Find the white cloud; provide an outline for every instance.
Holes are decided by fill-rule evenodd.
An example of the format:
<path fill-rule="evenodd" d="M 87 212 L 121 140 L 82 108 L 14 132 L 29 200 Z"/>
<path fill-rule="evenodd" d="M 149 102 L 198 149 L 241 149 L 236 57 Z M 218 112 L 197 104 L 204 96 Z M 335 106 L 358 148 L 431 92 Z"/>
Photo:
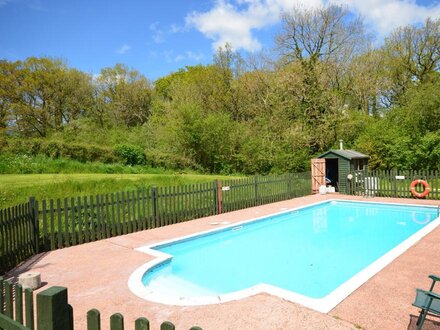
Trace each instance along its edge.
<path fill-rule="evenodd" d="M 150 24 L 149 29 L 152 33 L 152 37 L 154 42 L 160 44 L 158 43 L 163 43 L 165 39 L 164 36 L 164 31 L 160 28 L 159 27 L 159 23 L 157 22 Z"/>
<path fill-rule="evenodd" d="M 131 46 L 126 44 L 125 44 L 120 47 L 120 48 L 116 50 L 116 53 L 121 54 L 125 54 L 131 50 Z"/>
<path fill-rule="evenodd" d="M 172 24 L 169 29 L 169 33 L 177 33 L 185 31 L 185 27 L 179 26 L 175 24 Z"/>
<path fill-rule="evenodd" d="M 165 59 L 168 63 L 185 61 L 183 60 L 194 62 L 199 62 L 205 58 L 205 57 L 203 53 L 196 53 L 191 51 L 187 51 L 183 53 L 177 55 L 173 54 L 173 51 L 166 51 L 162 54 L 164 54 Z"/>
<path fill-rule="evenodd" d="M 238 0 L 235 4 L 226 0 L 219 0 L 214 7 L 210 11 L 202 13 L 198 12 L 192 12 L 185 18 L 188 25 L 193 26 L 206 36 L 214 41 L 212 45 L 214 49 L 224 45 L 229 42 L 234 49 L 243 49 L 249 51 L 258 51 L 262 46 L 258 39 L 253 36 L 252 30 L 259 29 L 272 25 L 278 22 L 282 11 L 290 10 L 296 4 L 300 4 L 306 6 L 315 6 L 321 4 L 321 0 L 302 1 L 282 0 Z"/>
<path fill-rule="evenodd" d="M 48 7 L 47 9 L 43 4 L 41 0 L 0 0 L 0 7 L 7 6 L 5 5 L 17 4 L 24 5 L 28 8 L 32 10 L 39 11 L 48 11 Z"/>
<path fill-rule="evenodd" d="M 339 0 L 337 3 L 345 5 L 351 10 L 360 14 L 364 17 L 367 24 L 374 32 L 377 32 L 380 38 L 384 37 L 398 27 L 416 23 L 422 23 L 427 17 L 440 18 L 440 4 L 439 2 L 424 6 L 425 5 L 418 4 L 413 0 Z"/>
<path fill-rule="evenodd" d="M 295 6 L 300 6 L 304 8 L 310 8 L 330 3 L 347 6 L 353 12 L 363 16 L 370 29 L 377 33 L 381 38 L 399 26 L 423 22 L 427 17 L 440 18 L 440 2 L 436 2 L 431 5 L 422 5 L 413 0 L 334 0 L 330 2 L 325 0 L 217 0 L 213 8 L 206 12 L 193 12 L 187 15 L 186 20 L 187 25 L 195 28 L 213 41 L 212 46 L 215 50 L 226 43 L 230 43 L 234 49 L 243 49 L 249 51 L 259 50 L 262 46 L 258 39 L 253 35 L 253 31 L 275 24 L 280 21 L 280 13 L 291 10 Z"/>

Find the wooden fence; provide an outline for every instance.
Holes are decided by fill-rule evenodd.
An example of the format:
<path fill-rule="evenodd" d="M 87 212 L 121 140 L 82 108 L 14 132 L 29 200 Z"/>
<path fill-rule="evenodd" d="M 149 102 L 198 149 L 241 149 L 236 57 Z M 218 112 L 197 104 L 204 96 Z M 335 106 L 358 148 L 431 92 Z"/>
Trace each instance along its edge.
<path fill-rule="evenodd" d="M 39 235 L 35 201 L 32 197 L 29 202 L 12 207 L 0 210 L 0 274 L 13 267 L 24 260 L 39 252 Z"/>
<path fill-rule="evenodd" d="M 0 330 L 74 330 L 74 322 L 73 318 L 74 312 L 72 307 L 68 302 L 68 293 L 67 288 L 57 286 L 49 288 L 37 294 L 36 299 L 36 314 L 34 310 L 34 301 L 33 292 L 30 288 L 23 291 L 22 285 L 14 284 L 10 281 L 5 281 L 0 276 Z M 101 317 L 100 313 L 97 309 L 93 309 L 87 312 L 87 330 L 101 330 Z M 119 313 L 112 314 L 109 320 L 110 330 L 124 330 L 124 316 Z M 135 319 L 134 330 L 150 330 L 149 319 L 142 317 Z M 166 321 L 160 325 L 160 330 L 175 330 L 175 326 L 172 322 Z M 194 326 L 189 330 L 202 330 L 199 326 Z"/>
<path fill-rule="evenodd" d="M 39 202 L 32 198 L 29 202 L 19 206 L 0 211 L 0 275 L 32 255 L 44 251 L 49 251 L 143 230 L 159 227 L 193 219 L 283 200 L 310 194 L 311 190 L 310 172 L 302 173 L 250 178 L 181 186 L 152 188 L 84 197 L 44 200 Z"/>
<path fill-rule="evenodd" d="M 372 171 L 367 170 L 363 171 L 357 171 L 353 174 L 353 178 L 349 182 L 349 194 L 371 196 L 405 198 L 418 198 L 413 196 L 410 190 L 411 181 L 421 179 L 427 181 L 430 186 L 430 193 L 424 198 L 427 199 L 440 200 L 440 179 L 439 172 L 435 171 L 405 171 L 391 170 L 387 171 L 383 170 L 376 170 Z M 416 187 L 417 192 L 422 192 L 425 187 Z"/>
<path fill-rule="evenodd" d="M 250 207 L 279 201 L 302 196 L 307 195 L 311 193 L 311 179 L 310 172 L 305 173 L 287 174 L 278 176 L 258 177 L 249 178 L 234 180 L 227 180 L 222 183 L 222 192 L 221 196 L 222 200 L 221 206 L 223 212 L 227 212 Z"/>

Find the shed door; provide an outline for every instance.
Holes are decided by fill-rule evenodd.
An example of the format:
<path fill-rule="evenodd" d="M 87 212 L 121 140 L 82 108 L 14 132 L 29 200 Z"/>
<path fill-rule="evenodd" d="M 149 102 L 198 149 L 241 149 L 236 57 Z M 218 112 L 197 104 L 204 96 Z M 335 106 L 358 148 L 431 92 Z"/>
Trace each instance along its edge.
<path fill-rule="evenodd" d="M 326 170 L 325 165 L 325 159 L 321 159 L 320 158 L 316 159 L 312 159 L 311 161 L 311 165 L 312 187 L 312 192 L 316 194 L 319 190 L 319 186 L 324 185 L 325 185 L 325 174 Z"/>

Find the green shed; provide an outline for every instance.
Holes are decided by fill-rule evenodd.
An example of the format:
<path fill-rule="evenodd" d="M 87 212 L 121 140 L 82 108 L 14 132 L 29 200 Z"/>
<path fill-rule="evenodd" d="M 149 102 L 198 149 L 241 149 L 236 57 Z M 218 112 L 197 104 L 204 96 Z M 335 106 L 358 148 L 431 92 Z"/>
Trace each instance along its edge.
<path fill-rule="evenodd" d="M 347 150 L 342 149 L 338 150 L 330 150 L 318 156 L 318 159 L 325 159 L 325 176 L 327 183 L 330 182 L 330 185 L 334 186 L 336 190 L 342 193 L 347 193 L 347 175 L 357 170 L 364 170 L 368 165 L 369 156 L 353 150 Z"/>

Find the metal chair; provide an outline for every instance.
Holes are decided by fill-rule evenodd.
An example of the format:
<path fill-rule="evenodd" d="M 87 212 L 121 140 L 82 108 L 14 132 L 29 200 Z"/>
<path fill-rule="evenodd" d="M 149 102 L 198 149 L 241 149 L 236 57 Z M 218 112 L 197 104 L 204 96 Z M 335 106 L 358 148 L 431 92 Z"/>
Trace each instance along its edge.
<path fill-rule="evenodd" d="M 416 289 L 416 296 L 415 300 L 412 305 L 421 309 L 419 317 L 416 324 L 418 330 L 421 330 L 426 317 L 428 313 L 438 315 L 440 315 L 440 294 L 433 292 L 433 290 L 437 281 L 440 281 L 440 277 L 433 275 L 428 275 L 433 281 L 429 291 L 422 290 L 420 289 Z"/>

